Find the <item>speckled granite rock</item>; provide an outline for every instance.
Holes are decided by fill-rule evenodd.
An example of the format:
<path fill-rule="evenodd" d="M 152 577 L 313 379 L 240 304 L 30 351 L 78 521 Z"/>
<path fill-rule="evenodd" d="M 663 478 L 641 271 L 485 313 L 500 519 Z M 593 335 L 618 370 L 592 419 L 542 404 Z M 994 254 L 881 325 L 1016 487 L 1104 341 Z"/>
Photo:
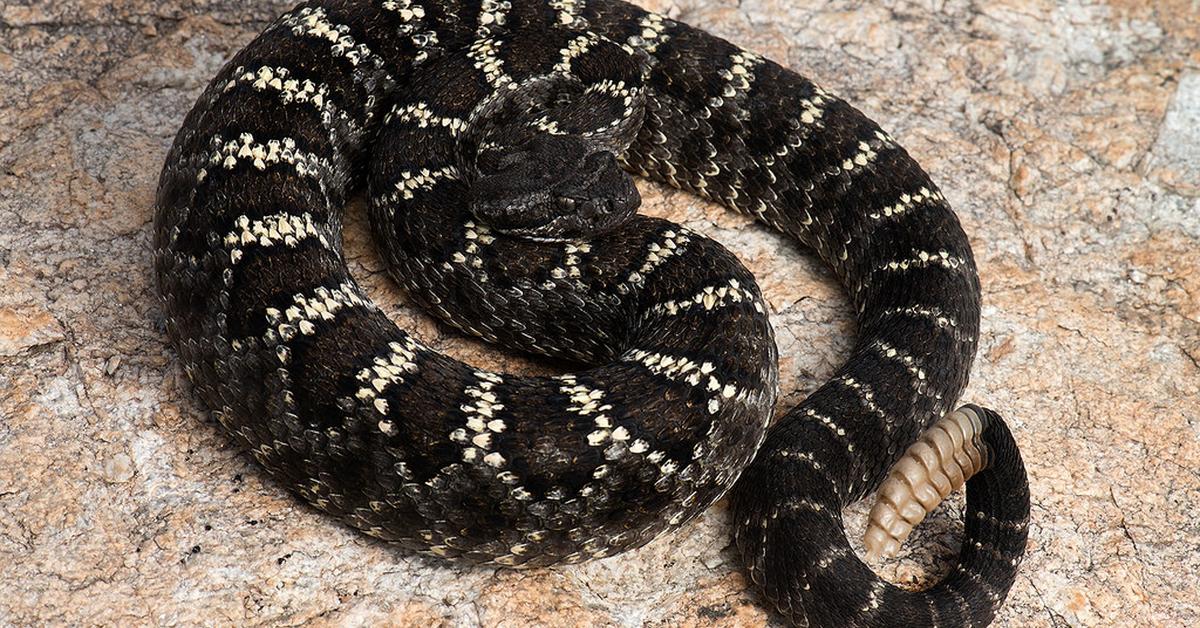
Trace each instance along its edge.
<path fill-rule="evenodd" d="M 269 485 L 198 410 L 165 343 L 152 290 L 149 251 L 152 192 L 163 155 L 186 109 L 219 65 L 288 1 L 19 0 L 0 4 L 0 557 L 0 624 L 227 623 L 299 624 L 733 626 L 773 622 L 734 564 L 723 503 L 681 532 L 633 553 L 578 567 L 525 572 L 453 568 L 421 560 L 345 530 Z M 646 5 L 700 25 L 803 70 L 883 123 L 932 173 L 963 218 L 982 269 L 986 305 L 981 350 L 968 398 L 998 407 L 1011 419 L 1030 471 L 1034 505 L 1028 558 L 998 623 L 1005 626 L 1200 625 L 1200 230 L 1200 7 L 1192 0 L 657 0 Z M 854 332 L 845 301 L 817 262 L 774 235 L 683 194 L 646 189 L 648 211 L 671 217 L 726 242 L 756 271 L 771 303 L 780 343 L 787 405 L 832 372 Z M 529 365 L 448 332 L 410 309 L 384 279 L 361 225 L 360 211 L 353 211 L 348 243 L 356 276 L 424 340 L 480 364 L 519 370 Z M 916 536 L 914 551 L 878 568 L 895 581 L 920 584 L 940 575 L 957 542 L 959 501 L 943 508 Z M 852 530 L 863 526 L 862 507 L 853 511 Z"/>

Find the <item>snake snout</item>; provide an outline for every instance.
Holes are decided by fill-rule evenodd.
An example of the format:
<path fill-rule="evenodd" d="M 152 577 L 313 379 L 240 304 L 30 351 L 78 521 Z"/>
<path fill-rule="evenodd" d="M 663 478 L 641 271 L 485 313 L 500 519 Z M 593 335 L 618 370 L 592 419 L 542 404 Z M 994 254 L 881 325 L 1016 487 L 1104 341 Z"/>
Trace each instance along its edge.
<path fill-rule="evenodd" d="M 581 204 L 579 209 L 581 217 L 588 219 L 611 217 L 623 219 L 633 215 L 640 206 L 641 202 L 640 195 L 631 177 L 621 169 L 614 154 L 607 151 L 600 151 L 587 155 L 580 169 L 582 182 L 581 191 L 587 198 L 588 202 Z"/>

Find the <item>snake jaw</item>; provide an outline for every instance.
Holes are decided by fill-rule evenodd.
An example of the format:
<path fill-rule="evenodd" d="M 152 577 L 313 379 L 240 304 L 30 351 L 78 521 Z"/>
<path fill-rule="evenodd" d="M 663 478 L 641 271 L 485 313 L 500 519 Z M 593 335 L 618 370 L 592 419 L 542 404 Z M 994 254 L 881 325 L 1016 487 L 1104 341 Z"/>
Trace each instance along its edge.
<path fill-rule="evenodd" d="M 978 412 L 969 407 L 962 407 L 939 420 L 923 434 L 920 440 L 912 445 L 895 465 L 878 492 L 877 500 L 870 512 L 867 528 L 863 540 L 868 560 L 895 556 L 913 529 L 949 495 L 963 486 L 969 478 L 988 467 L 988 451 L 981 438 L 986 423 Z"/>

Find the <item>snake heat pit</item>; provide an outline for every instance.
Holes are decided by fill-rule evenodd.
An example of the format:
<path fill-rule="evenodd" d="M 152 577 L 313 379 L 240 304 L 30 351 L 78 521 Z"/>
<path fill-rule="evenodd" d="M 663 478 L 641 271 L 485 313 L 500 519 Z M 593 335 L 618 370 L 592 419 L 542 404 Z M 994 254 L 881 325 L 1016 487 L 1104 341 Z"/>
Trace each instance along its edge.
<path fill-rule="evenodd" d="M 521 568 L 570 563 L 627 551 L 682 525 L 730 491 L 735 544 L 754 583 L 790 622 L 817 626 L 978 625 L 991 621 L 1013 581 L 1025 543 L 1030 498 L 1017 445 L 996 413 L 969 405 L 954 412 L 979 340 L 980 289 L 969 241 L 936 185 L 894 140 L 850 105 L 770 60 L 683 24 L 617 0 L 327 0 L 306 2 L 274 22 L 220 71 L 181 126 L 160 178 L 155 226 L 155 265 L 171 340 L 198 396 L 273 478 L 324 512 L 374 537 L 444 559 Z M 778 377 L 776 346 L 763 299 L 752 275 L 721 244 L 672 223 L 635 214 L 640 202 L 631 174 L 671 185 L 753 216 L 816 252 L 833 270 L 856 308 L 859 336 L 850 358 L 825 384 L 772 424 Z M 341 212 L 348 196 L 365 186 L 372 230 L 392 274 L 415 302 L 450 325 L 503 346 L 577 363 L 579 371 L 552 378 L 485 371 L 438 353 L 390 321 L 350 277 L 341 246 Z M 853 552 L 843 529 L 842 508 L 884 484 L 866 538 L 869 553 L 892 552 L 925 513 L 966 482 L 965 540 L 952 574 L 928 591 L 907 591 L 879 579 Z"/>

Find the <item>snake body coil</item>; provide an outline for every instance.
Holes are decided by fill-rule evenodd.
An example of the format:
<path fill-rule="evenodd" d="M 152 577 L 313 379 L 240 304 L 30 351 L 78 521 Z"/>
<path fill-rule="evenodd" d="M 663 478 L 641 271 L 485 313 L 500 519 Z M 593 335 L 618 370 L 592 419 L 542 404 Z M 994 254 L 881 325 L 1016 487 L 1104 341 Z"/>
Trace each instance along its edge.
<path fill-rule="evenodd" d="M 909 445 L 951 409 L 966 383 L 979 328 L 979 285 L 969 244 L 943 196 L 901 147 L 853 108 L 781 66 L 693 28 L 616 0 L 329 0 L 304 3 L 275 22 L 220 72 L 182 125 L 161 177 L 156 218 L 155 263 L 171 339 L 198 394 L 223 424 L 275 478 L 319 508 L 368 534 L 441 557 L 514 567 L 574 562 L 634 548 L 692 518 L 731 488 L 736 544 L 753 579 L 790 621 L 816 625 L 976 624 L 989 622 L 1012 584 L 1025 541 L 1029 494 L 1016 445 L 996 414 L 972 407 L 906 457 L 886 494 L 901 502 L 882 509 L 869 537 L 891 548 L 944 492 L 942 464 L 969 471 L 966 538 L 956 571 L 928 592 L 906 592 L 880 580 L 849 550 L 839 510 L 878 486 Z M 719 244 L 666 221 L 636 216 L 637 194 L 617 165 L 631 173 L 676 186 L 754 216 L 812 248 L 832 267 L 856 307 L 861 335 L 850 359 L 827 383 L 768 428 L 777 394 L 776 349 L 764 302 L 751 274 Z M 392 273 L 426 310 L 465 331 L 513 348 L 577 362 L 583 370 L 556 377 L 529 377 L 483 371 L 439 354 L 390 322 L 349 277 L 341 248 L 340 208 L 363 181 L 369 190 L 371 224 Z"/>

